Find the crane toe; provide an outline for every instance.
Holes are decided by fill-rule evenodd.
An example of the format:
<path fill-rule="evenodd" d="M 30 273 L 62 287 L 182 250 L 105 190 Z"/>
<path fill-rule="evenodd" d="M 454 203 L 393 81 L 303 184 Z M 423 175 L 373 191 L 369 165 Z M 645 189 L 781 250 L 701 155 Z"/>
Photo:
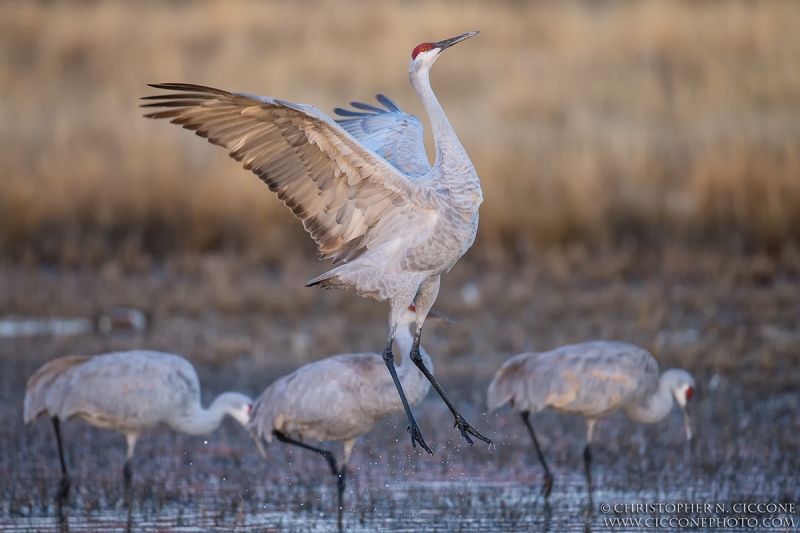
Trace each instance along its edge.
<path fill-rule="evenodd" d="M 412 418 L 409 422 L 408 430 L 411 436 L 412 447 L 415 447 L 418 442 L 422 448 L 428 453 L 432 455 L 432 451 L 425 442 L 423 437 L 421 431 L 416 423 L 416 421 Z"/>
<path fill-rule="evenodd" d="M 473 445 L 473 440 L 468 436 L 471 435 L 488 444 L 493 447 L 493 441 L 484 436 L 480 433 L 472 426 L 459 414 L 457 414 L 455 419 L 454 426 L 458 428 L 461 434 L 470 445 Z"/>
<path fill-rule="evenodd" d="M 554 478 L 550 472 L 546 472 L 544 476 L 544 480 L 541 493 L 545 500 L 549 499 L 552 489 Z"/>

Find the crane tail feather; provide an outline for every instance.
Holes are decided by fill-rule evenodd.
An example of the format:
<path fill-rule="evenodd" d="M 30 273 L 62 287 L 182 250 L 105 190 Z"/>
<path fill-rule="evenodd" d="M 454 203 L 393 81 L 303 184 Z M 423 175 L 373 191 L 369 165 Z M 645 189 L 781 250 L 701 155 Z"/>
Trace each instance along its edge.
<path fill-rule="evenodd" d="M 48 412 L 48 395 L 55 381 L 71 368 L 81 365 L 90 360 L 92 356 L 84 356 L 73 355 L 58 358 L 47 363 L 38 369 L 28 380 L 26 387 L 23 418 L 26 425 L 43 413 Z M 54 415 L 57 413 L 49 413 Z"/>
<path fill-rule="evenodd" d="M 489 411 L 493 411 L 510 402 L 513 408 L 518 389 L 524 376 L 520 375 L 519 371 L 533 354 L 527 353 L 524 354 L 520 354 L 506 361 L 496 373 L 487 390 L 487 406 Z"/>

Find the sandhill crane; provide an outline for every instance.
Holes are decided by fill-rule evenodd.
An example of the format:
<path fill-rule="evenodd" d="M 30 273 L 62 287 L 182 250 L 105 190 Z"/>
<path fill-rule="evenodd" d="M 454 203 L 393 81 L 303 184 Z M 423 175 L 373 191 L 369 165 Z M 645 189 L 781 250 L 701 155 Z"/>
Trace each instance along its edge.
<path fill-rule="evenodd" d="M 200 399 L 200 385 L 195 369 L 186 359 L 173 354 L 151 351 L 138 350 L 93 356 L 65 356 L 49 362 L 37 370 L 27 382 L 24 404 L 24 422 L 28 424 L 42 414 L 51 416 L 57 441 L 62 474 L 58 499 L 61 503 L 66 500 L 70 486 L 63 450 L 60 423 L 79 417 L 98 427 L 116 430 L 124 434 L 127 440 L 127 457 L 123 471 L 126 488 L 130 488 L 132 474 L 131 463 L 136 442 L 142 431 L 163 423 L 178 431 L 194 435 L 207 434 L 219 427 L 225 414 L 229 415 L 244 426 L 248 422 L 253 399 L 239 393 L 227 392 L 216 397 L 207 410 L 203 408 Z"/>
<path fill-rule="evenodd" d="M 594 341 L 565 346 L 543 353 L 524 353 L 508 359 L 497 372 L 488 388 L 487 401 L 489 410 L 495 410 L 507 403 L 520 414 L 529 432 L 537 454 L 545 470 L 544 495 L 548 497 L 552 488 L 553 478 L 546 463 L 529 419 L 529 414 L 550 407 L 559 412 L 581 415 L 587 420 L 587 438 L 584 457 L 591 509 L 591 456 L 590 447 L 596 420 L 618 410 L 624 410 L 632 420 L 645 423 L 655 423 L 665 418 L 671 410 L 674 398 L 683 410 L 687 439 L 691 439 L 692 433 L 686 405 L 693 395 L 695 381 L 689 373 L 681 369 L 670 369 L 659 375 L 658 363 L 647 350 L 632 344 L 610 341 Z"/>
<path fill-rule="evenodd" d="M 478 176 L 431 88 L 428 73 L 442 51 L 478 33 L 474 31 L 442 41 L 417 45 L 412 52 L 408 76 L 430 119 L 437 155 L 432 168 L 425 153 L 421 123 L 383 95 L 376 96 L 384 108 L 358 103 L 351 104 L 360 111 L 336 110 L 346 118 L 337 123 L 313 106 L 177 82 L 150 86 L 174 92 L 147 97 L 145 107 L 162 109 L 145 115 L 149 118 L 168 119 L 229 150 L 229 155 L 260 177 L 296 215 L 318 245 L 321 256 L 342 264 L 306 284 L 354 290 L 361 295 L 391 302 L 390 331 L 382 354 L 404 405 L 412 441 L 431 453 L 413 416 L 394 367 L 391 345 L 400 319 L 410 304 L 416 303 L 416 330 L 409 357 L 429 379 L 450 410 L 463 437 L 471 444 L 470 434 L 491 445 L 491 441 L 479 433 L 463 418 L 424 363 L 418 348 L 424 321 L 438 294 L 441 274 L 449 270 L 474 242 L 478 224 L 478 209 L 483 200 Z"/>
<path fill-rule="evenodd" d="M 341 528 L 346 468 L 356 439 L 369 431 L 378 420 L 387 415 L 402 411 L 404 407 L 397 395 L 393 381 L 385 370 L 382 355 L 374 353 L 358 353 L 332 356 L 306 365 L 272 383 L 255 401 L 249 426 L 263 454 L 262 439 L 269 443 L 274 435 L 280 441 L 317 452 L 326 458 L 334 475 L 338 477 L 339 523 Z M 429 392 L 430 384 L 422 372 L 403 360 L 401 354 L 397 371 L 410 405 L 416 405 Z M 408 353 L 414 341 L 410 328 L 417 318 L 413 304 L 400 318 L 395 339 L 399 354 Z M 332 452 L 303 443 L 302 438 L 324 441 L 343 441 L 343 460 L 339 469 Z M 420 353 L 428 369 L 432 368 L 431 359 L 421 346 Z"/>

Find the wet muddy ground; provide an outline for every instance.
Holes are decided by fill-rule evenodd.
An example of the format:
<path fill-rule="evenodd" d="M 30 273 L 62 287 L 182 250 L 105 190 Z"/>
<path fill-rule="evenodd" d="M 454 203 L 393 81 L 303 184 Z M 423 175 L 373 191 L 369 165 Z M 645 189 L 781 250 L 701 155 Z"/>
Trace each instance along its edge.
<path fill-rule="evenodd" d="M 458 266 L 445 281 L 436 309 L 458 320 L 455 324 L 429 324 L 423 340 L 442 382 L 470 422 L 495 441 L 496 447 L 468 446 L 452 426 L 452 417 L 434 392 L 414 409 L 433 456 L 411 448 L 403 415 L 389 416 L 357 443 L 349 468 L 344 525 L 348 531 L 533 531 L 642 530 L 642 525 L 611 526 L 611 518 L 726 519 L 728 524 L 683 529 L 743 530 L 747 520 L 780 519 L 794 519 L 796 524 L 771 522 L 771 531 L 798 530 L 800 451 L 800 388 L 798 384 L 800 289 L 795 270 L 739 262 L 698 258 L 693 269 L 679 267 L 662 258 L 659 268 L 643 267 L 617 257 L 593 263 L 567 257 L 542 259 L 543 267 L 487 268 L 485 264 Z M 159 428 L 142 436 L 136 450 L 132 496 L 123 491 L 124 437 L 78 422 L 62 425 L 73 488 L 61 515 L 54 499 L 60 474 L 52 426 L 43 418 L 26 428 L 21 421 L 25 379 L 42 363 L 60 355 L 138 348 L 164 349 L 182 354 L 194 362 L 200 375 L 206 405 L 219 392 L 235 389 L 255 396 L 278 375 L 333 353 L 380 349 L 385 336 L 386 304 L 361 300 L 354 295 L 301 288 L 314 266 L 255 268 L 227 258 L 203 258 L 183 264 L 168 264 L 131 273 L 112 267 L 94 273 L 6 268 L 0 277 L 0 310 L 7 316 L 90 318 L 116 304 L 145 310 L 152 325 L 142 334 L 87 334 L 0 339 L 0 531 L 206 531 L 336 531 L 336 483 L 320 456 L 275 442 L 264 461 L 246 432 L 231 420 L 207 437 L 190 437 Z M 594 449 L 594 513 L 588 519 L 582 456 L 585 434 L 584 420 L 545 411 L 532 418 L 556 480 L 548 506 L 539 495 L 542 472 L 520 418 L 506 409 L 489 414 L 484 411 L 485 389 L 495 369 L 511 354 L 594 338 L 611 338 L 639 343 L 653 351 L 663 368 L 681 365 L 694 373 L 699 386 L 690 406 L 696 438 L 687 445 L 678 408 L 662 423 L 642 426 L 617 413 L 597 425 Z M 602 504 L 710 503 L 713 511 L 679 511 L 602 513 Z M 737 513 L 734 503 L 795 503 L 795 513 Z"/>

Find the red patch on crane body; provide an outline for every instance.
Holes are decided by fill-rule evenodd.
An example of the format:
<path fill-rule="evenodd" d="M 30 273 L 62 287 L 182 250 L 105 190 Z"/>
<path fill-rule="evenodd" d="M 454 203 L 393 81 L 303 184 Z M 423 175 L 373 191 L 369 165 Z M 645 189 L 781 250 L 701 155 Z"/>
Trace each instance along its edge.
<path fill-rule="evenodd" d="M 414 48 L 411 55 L 412 59 L 416 59 L 417 55 L 422 52 L 425 52 L 430 50 L 434 47 L 432 43 L 423 43 Z"/>

